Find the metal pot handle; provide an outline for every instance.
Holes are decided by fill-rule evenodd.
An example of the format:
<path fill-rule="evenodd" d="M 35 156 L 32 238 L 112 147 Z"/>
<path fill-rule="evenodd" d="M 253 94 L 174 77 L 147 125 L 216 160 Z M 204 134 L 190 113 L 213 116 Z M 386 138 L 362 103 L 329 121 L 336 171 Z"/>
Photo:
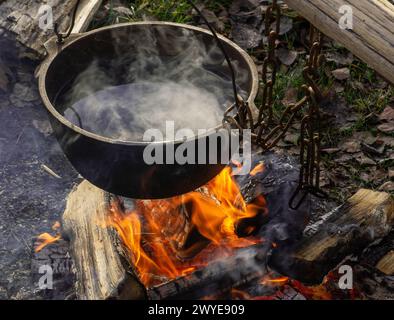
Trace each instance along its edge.
<path fill-rule="evenodd" d="M 222 41 L 219 38 L 215 30 L 212 26 L 199 8 L 194 4 L 193 0 L 188 0 L 189 3 L 203 20 L 213 35 L 217 43 L 223 54 L 230 69 L 232 80 L 233 89 L 235 105 L 237 106 L 237 110 L 239 111 L 240 107 L 240 103 L 238 93 L 236 82 L 236 77 L 234 69 L 231 61 L 227 53 Z"/>
<path fill-rule="evenodd" d="M 81 0 L 77 0 L 73 13 L 71 20 L 71 23 L 67 32 L 65 33 L 67 34 L 63 34 L 59 32 L 59 27 L 57 22 L 55 23 L 54 24 L 54 32 L 57 38 L 57 43 L 60 44 L 64 43 L 64 40 L 70 37 L 70 36 L 75 24 L 76 16 Z"/>
<path fill-rule="evenodd" d="M 47 55 L 41 64 L 36 68 L 35 73 L 35 78 L 39 78 L 41 73 L 42 67 L 55 56 L 61 52 L 66 42 L 63 42 L 63 44 L 59 44 L 57 41 L 57 37 L 53 36 L 48 40 L 44 43 L 44 47 L 47 53 Z M 80 37 L 84 35 L 84 33 L 77 33 L 75 34 L 71 34 L 67 39 L 67 43 Z"/>

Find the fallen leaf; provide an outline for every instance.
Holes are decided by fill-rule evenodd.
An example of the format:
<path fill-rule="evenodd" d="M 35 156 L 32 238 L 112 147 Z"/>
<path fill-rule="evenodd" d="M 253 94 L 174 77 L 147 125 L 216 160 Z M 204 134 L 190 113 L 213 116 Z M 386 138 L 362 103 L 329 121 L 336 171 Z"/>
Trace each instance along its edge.
<path fill-rule="evenodd" d="M 387 182 L 386 182 L 382 185 L 379 187 L 379 191 L 388 192 L 394 192 L 394 182 L 390 181 L 389 181 Z"/>
<path fill-rule="evenodd" d="M 381 142 L 383 143 L 387 146 L 391 148 L 394 148 L 394 137 L 386 136 L 379 136 L 378 139 L 379 141 L 383 141 Z"/>
<path fill-rule="evenodd" d="M 283 35 L 287 33 L 293 29 L 293 21 L 291 18 L 284 16 L 285 17 L 281 17 L 280 26 L 280 31 L 279 35 Z M 271 28 L 273 30 L 275 30 L 276 26 L 276 22 L 272 23 Z"/>
<path fill-rule="evenodd" d="M 365 182 L 367 183 L 371 181 L 371 178 L 369 174 L 365 172 L 362 172 L 360 175 L 360 179 Z"/>
<path fill-rule="evenodd" d="M 379 120 L 382 121 L 389 121 L 394 120 L 394 108 L 387 106 L 384 110 L 379 116 Z"/>
<path fill-rule="evenodd" d="M 360 155 L 356 157 L 356 161 L 361 165 L 367 166 L 376 165 L 376 162 L 363 154 Z"/>
<path fill-rule="evenodd" d="M 262 39 L 262 35 L 259 31 L 252 27 L 246 24 L 235 24 L 232 30 L 231 36 L 236 43 L 244 49 L 252 49 L 258 47 L 261 43 Z"/>
<path fill-rule="evenodd" d="M 339 68 L 341 69 L 337 69 L 333 71 L 332 72 L 333 76 L 338 80 L 345 80 L 349 78 L 350 76 L 350 69 L 348 68 Z"/>
<path fill-rule="evenodd" d="M 348 153 L 356 153 L 360 151 L 361 149 L 360 142 L 355 140 L 349 140 L 345 142 L 341 147 L 342 150 Z"/>
<path fill-rule="evenodd" d="M 377 127 L 379 131 L 386 133 L 394 133 L 394 120 L 393 122 L 387 123 L 382 124 Z"/>
<path fill-rule="evenodd" d="M 371 172 L 371 181 L 375 183 L 375 184 L 380 183 L 387 179 L 387 171 L 382 169 L 379 169 L 379 171 L 376 167 L 372 167 L 370 168 Z"/>
<path fill-rule="evenodd" d="M 345 88 L 344 86 L 339 83 L 336 82 L 333 87 L 334 90 L 336 94 L 344 92 Z"/>
<path fill-rule="evenodd" d="M 354 59 L 353 54 L 349 52 L 349 53 L 344 54 L 337 52 L 339 51 L 333 51 L 335 52 L 330 52 L 326 54 L 326 60 L 330 62 L 335 62 L 337 65 L 342 66 L 348 65 L 352 63 Z"/>
<path fill-rule="evenodd" d="M 338 163 L 342 163 L 347 162 L 353 159 L 354 158 L 353 155 L 347 154 L 341 154 L 339 157 L 334 160 L 334 161 Z"/>
<path fill-rule="evenodd" d="M 133 16 L 133 12 L 128 8 L 123 6 L 116 6 L 118 7 L 113 7 L 112 10 L 113 11 L 120 15 L 127 17 L 129 17 Z"/>
<path fill-rule="evenodd" d="M 255 9 L 259 6 L 260 2 L 259 0 L 233 0 L 229 10 L 229 13 L 232 15 L 236 15 L 244 11 L 250 11 Z"/>
<path fill-rule="evenodd" d="M 284 98 L 283 97 L 282 102 L 285 106 L 289 106 L 290 104 L 294 104 L 297 102 L 298 90 L 294 88 L 290 88 L 286 90 Z"/>
<path fill-rule="evenodd" d="M 367 144 L 372 145 L 376 142 L 377 138 L 369 131 L 362 131 L 360 132 L 355 132 L 353 135 L 353 139 L 357 141 L 362 141 Z"/>
<path fill-rule="evenodd" d="M 394 170 L 391 170 L 390 168 L 389 173 L 389 177 L 390 179 L 394 179 Z"/>
<path fill-rule="evenodd" d="M 291 143 L 295 145 L 298 145 L 298 141 L 300 137 L 300 134 L 294 133 L 290 133 L 286 135 L 284 139 L 285 142 Z"/>
<path fill-rule="evenodd" d="M 381 155 L 384 153 L 385 149 L 385 145 L 384 143 L 380 144 L 376 143 L 373 145 L 369 145 L 363 142 L 361 142 L 361 149 L 365 152 L 369 154 L 376 155 Z M 379 140 L 375 141 L 378 142 L 378 141 Z"/>
<path fill-rule="evenodd" d="M 288 66 L 292 65 L 295 61 L 298 55 L 297 51 L 291 50 L 286 49 L 288 48 L 281 48 L 277 50 L 277 55 L 279 59 L 283 64 Z"/>
<path fill-rule="evenodd" d="M 327 148 L 320 150 L 324 153 L 329 154 L 333 154 L 338 152 L 342 149 L 338 148 Z"/>

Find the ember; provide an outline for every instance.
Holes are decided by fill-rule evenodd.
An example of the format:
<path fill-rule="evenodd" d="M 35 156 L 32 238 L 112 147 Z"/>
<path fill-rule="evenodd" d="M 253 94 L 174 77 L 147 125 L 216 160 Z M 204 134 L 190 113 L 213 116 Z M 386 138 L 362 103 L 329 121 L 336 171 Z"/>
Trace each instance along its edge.
<path fill-rule="evenodd" d="M 267 213 L 266 204 L 263 197 L 259 197 L 255 203 L 247 204 L 243 198 L 237 184 L 233 179 L 231 167 L 227 167 L 222 173 L 204 187 L 185 195 L 166 200 L 144 201 L 136 201 L 136 209 L 124 214 L 120 202 L 113 202 L 106 224 L 115 228 L 131 254 L 133 264 L 136 268 L 142 281 L 147 288 L 192 272 L 198 268 L 207 265 L 209 261 L 231 255 L 232 249 L 247 247 L 258 243 L 263 240 L 251 237 L 243 238 L 237 234 L 237 226 L 242 220 L 255 217 L 260 213 Z M 197 238 L 191 246 L 193 248 L 197 247 L 198 253 L 188 260 L 181 258 L 179 252 L 188 240 L 174 231 L 180 228 L 187 228 L 191 230 L 188 234 L 198 234 L 193 238 Z M 187 226 L 183 218 L 185 207 L 190 218 L 191 226 Z M 249 235 L 253 232 L 254 228 L 248 225 L 242 233 Z"/>
<path fill-rule="evenodd" d="M 42 233 L 44 234 L 40 234 L 37 238 L 38 244 L 35 248 L 35 252 L 39 252 L 48 245 L 57 241 L 61 239 L 61 235 L 59 234 L 55 234 L 57 235 L 53 236 L 48 233 Z M 60 222 L 57 221 L 53 224 L 52 229 L 52 230 L 56 231 L 61 227 Z"/>

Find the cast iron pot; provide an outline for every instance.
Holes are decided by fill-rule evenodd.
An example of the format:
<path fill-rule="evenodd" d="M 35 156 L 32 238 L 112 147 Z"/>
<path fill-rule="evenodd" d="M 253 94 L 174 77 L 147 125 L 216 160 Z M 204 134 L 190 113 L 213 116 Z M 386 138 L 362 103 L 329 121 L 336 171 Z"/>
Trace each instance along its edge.
<path fill-rule="evenodd" d="M 41 67 L 39 75 L 39 90 L 44 104 L 48 111 L 52 127 L 62 149 L 73 166 L 82 176 L 96 186 L 113 194 L 136 199 L 156 199 L 167 198 L 192 191 L 210 181 L 226 166 L 222 163 L 214 164 L 146 164 L 143 158 L 144 149 L 151 143 L 138 141 L 118 141 L 89 132 L 75 125 L 62 116 L 61 107 L 57 102 L 65 88 L 95 59 L 108 61 L 115 58 L 120 49 L 133 53 L 133 49 L 128 39 L 141 35 L 146 28 L 166 38 L 167 42 L 170 35 L 175 37 L 172 41 L 176 41 L 176 34 L 185 30 L 192 33 L 207 45 L 212 46 L 217 45 L 212 34 L 204 29 L 187 25 L 163 22 L 140 22 L 121 24 L 102 28 L 81 34 L 73 35 L 60 45 L 52 38 L 46 45 L 48 57 Z M 258 90 L 258 74 L 252 59 L 238 46 L 224 37 L 219 36 L 231 61 L 237 66 L 239 76 L 237 80 L 238 87 L 247 93 L 247 100 L 252 107 Z M 187 143 L 193 143 L 198 151 L 198 139 L 206 139 L 223 125 L 219 124 L 216 128 L 212 128 L 207 135 L 193 139 L 189 139 Z M 165 150 L 168 145 L 176 149 L 185 141 L 165 141 L 156 143 L 162 144 Z M 221 155 L 222 148 L 228 148 L 219 143 L 216 149 L 206 151 L 207 155 L 213 152 Z M 159 40 L 155 43 L 159 50 L 167 50 Z M 185 116 L 187 116 L 187 106 L 185 106 Z M 231 70 L 226 70 L 229 76 Z M 143 42 L 147 39 L 139 39 Z"/>

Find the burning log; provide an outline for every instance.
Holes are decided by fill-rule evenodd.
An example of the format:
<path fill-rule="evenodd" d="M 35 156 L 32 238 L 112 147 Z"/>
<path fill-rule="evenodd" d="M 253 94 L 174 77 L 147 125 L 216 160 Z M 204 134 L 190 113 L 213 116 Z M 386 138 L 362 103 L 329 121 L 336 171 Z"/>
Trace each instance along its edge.
<path fill-rule="evenodd" d="M 84 181 L 73 190 L 68 197 L 66 209 L 63 215 L 63 225 L 64 233 L 70 241 L 70 251 L 75 264 L 77 282 L 76 287 L 78 299 L 108 299 L 112 298 L 123 299 L 143 299 L 146 292 L 135 276 L 132 267 L 128 265 L 118 237 L 114 230 L 100 225 L 108 214 L 111 199 L 110 195 L 92 185 L 88 181 Z"/>
<path fill-rule="evenodd" d="M 332 0 L 328 1 L 324 0 L 316 0 L 312 1 L 302 0 L 286 0 L 287 4 L 307 19 L 318 29 L 328 36 L 342 44 L 349 50 L 369 65 L 389 81 L 394 83 L 394 35 L 392 31 L 394 28 L 394 7 L 388 0 Z M 353 23 L 350 29 L 344 30 L 340 29 L 339 22 L 346 12 L 352 15 Z M 348 11 L 351 7 L 352 12 Z"/>
<path fill-rule="evenodd" d="M 39 18 L 45 15 L 45 11 L 39 11 L 45 9 L 43 1 L 34 0 L 6 0 L 0 2 L 0 15 L 6 19 L 0 19 L 0 27 L 15 34 L 18 41 L 27 47 L 31 49 L 36 56 L 41 57 L 46 53 L 44 46 L 45 42 L 54 35 L 53 26 L 46 29 L 40 28 Z M 77 0 L 69 0 L 65 1 L 54 1 L 49 14 L 53 14 L 53 23 L 59 23 L 59 30 L 64 31 L 69 27 L 72 13 L 76 4 Z M 82 0 L 76 16 L 76 22 L 72 33 L 78 33 L 86 30 L 94 14 L 98 9 L 103 0 Z M 45 21 L 48 23 L 49 19 Z"/>
<path fill-rule="evenodd" d="M 266 249 L 264 245 L 260 244 L 247 248 L 239 249 L 235 254 L 228 258 L 214 262 L 202 269 L 164 284 L 148 289 L 147 294 L 149 299 L 153 300 L 172 299 L 198 299 L 209 295 L 213 293 L 218 294 L 225 292 L 234 287 L 240 286 L 260 278 L 266 274 L 265 264 L 266 256 Z"/>
<path fill-rule="evenodd" d="M 390 194 L 376 192 L 368 190 L 361 190 L 342 205 L 306 231 L 312 231 L 312 235 L 304 238 L 294 247 L 290 249 L 279 250 L 273 254 L 270 264 L 276 271 L 306 283 L 314 284 L 322 281 L 324 276 L 347 256 L 359 253 L 369 245 L 382 239 L 388 235 L 392 228 L 394 221 L 394 202 Z M 379 265 L 386 265 L 385 260 Z"/>

